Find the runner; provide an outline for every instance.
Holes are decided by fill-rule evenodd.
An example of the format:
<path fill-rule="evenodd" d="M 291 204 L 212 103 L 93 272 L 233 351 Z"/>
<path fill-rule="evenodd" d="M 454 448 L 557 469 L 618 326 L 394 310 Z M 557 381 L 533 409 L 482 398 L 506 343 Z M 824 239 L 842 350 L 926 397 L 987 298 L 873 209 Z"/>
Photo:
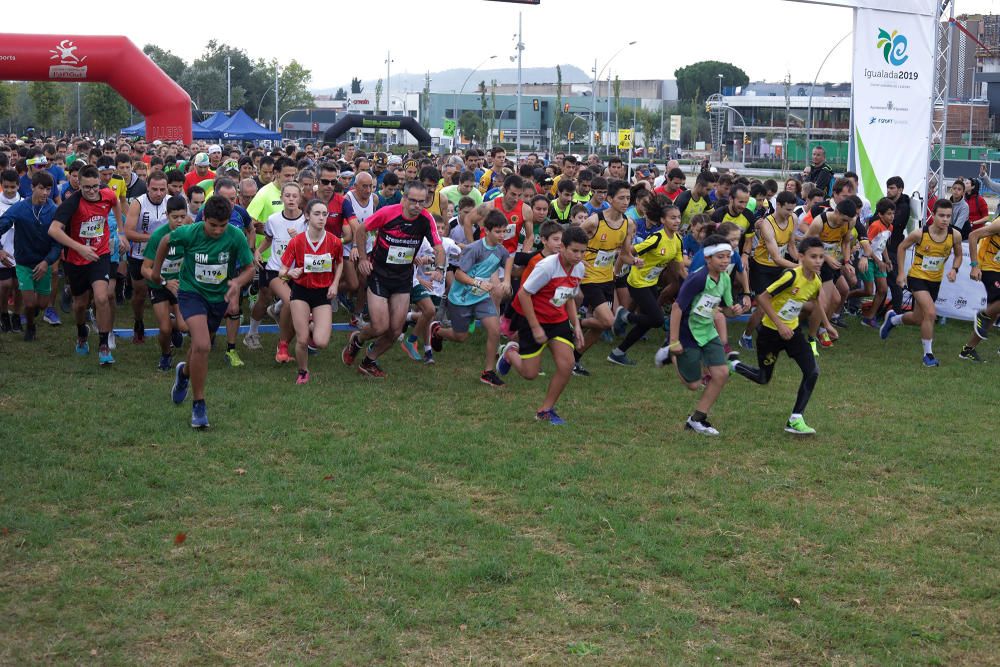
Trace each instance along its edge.
<path fill-rule="evenodd" d="M 983 283 L 986 291 L 986 308 L 977 312 L 973 328 L 973 334 L 959 354 L 959 358 L 979 362 L 983 361 L 976 351 L 977 344 L 987 339 L 1000 312 L 1000 221 L 995 221 L 972 230 L 968 239 L 969 254 L 973 259 L 970 263 L 971 268 L 970 277 Z"/>
<path fill-rule="evenodd" d="M 868 237 L 876 262 L 869 262 L 869 268 L 865 275 L 859 277 L 864 280 L 873 280 L 875 284 L 875 292 L 873 300 L 862 308 L 862 323 L 872 328 L 880 328 L 875 319 L 880 311 L 888 293 L 888 271 L 892 264 L 891 258 L 887 250 L 887 244 L 893 227 L 895 214 L 895 205 L 889 198 L 882 198 L 876 205 L 875 217 L 868 228 Z"/>
<path fill-rule="evenodd" d="M 166 208 L 167 184 L 166 175 L 161 171 L 153 171 L 145 185 L 145 193 L 139 196 L 130 204 L 124 227 L 124 236 L 130 243 L 128 258 L 128 272 L 133 288 L 131 303 L 134 317 L 133 344 L 141 344 L 145 342 L 145 327 L 143 316 L 148 289 L 142 273 L 145 247 L 154 231 L 167 223 L 168 214 Z"/>
<path fill-rule="evenodd" d="M 102 188 L 100 174 L 94 166 L 87 166 L 80 171 L 81 190 L 68 198 L 58 207 L 49 230 L 49 235 L 64 248 L 63 261 L 64 269 L 73 299 L 73 309 L 77 330 L 76 352 L 80 355 L 89 354 L 89 330 L 86 324 L 86 315 L 92 293 L 99 336 L 99 364 L 106 367 L 114 363 L 108 341 L 113 325 L 109 286 L 111 268 L 110 263 L 110 237 L 108 217 L 112 212 L 119 220 L 123 219 L 118 197 L 108 188 Z"/>
<path fill-rule="evenodd" d="M 929 225 L 906 236 L 897 251 L 897 267 L 903 267 L 907 248 L 915 245 L 915 253 L 913 263 L 905 277 L 900 272 L 896 282 L 899 287 L 907 286 L 913 296 L 913 310 L 905 314 L 897 314 L 895 310 L 888 310 L 879 334 L 883 340 L 887 339 L 893 328 L 901 324 L 919 325 L 924 355 L 922 360 L 925 367 L 935 367 L 941 364 L 933 355 L 933 335 L 936 312 L 935 304 L 945 270 L 944 264 L 949 255 L 954 255 L 954 261 L 947 275 L 948 282 L 954 282 L 963 257 L 960 232 L 950 227 L 952 204 L 947 198 L 935 202 L 933 219 Z"/>
<path fill-rule="evenodd" d="M 338 287 L 344 264 L 342 243 L 336 236 L 326 231 L 328 212 L 325 204 L 319 199 L 313 199 L 307 205 L 305 212 L 307 223 L 306 231 L 292 237 L 281 257 L 280 280 L 291 280 L 289 308 L 293 320 L 296 337 L 296 348 L 295 355 L 298 366 L 296 384 L 307 384 L 311 378 L 308 369 L 309 345 L 317 349 L 326 349 L 331 333 L 332 312 L 331 301 L 336 300 Z M 310 332 L 310 318 L 313 327 Z"/>
<path fill-rule="evenodd" d="M 837 285 L 842 273 L 853 279 L 855 273 L 854 268 L 850 263 L 844 261 L 851 253 L 853 223 L 857 213 L 857 206 L 849 199 L 843 199 L 836 206 L 836 210 L 825 210 L 813 219 L 806 236 L 820 238 L 826 253 L 826 259 L 820 272 L 822 286 L 819 303 L 829 319 L 838 311 L 843 301 L 844 295 Z M 824 326 L 819 329 L 820 344 L 824 347 L 830 347 L 833 343 L 833 336 Z"/>
<path fill-rule="evenodd" d="M 223 197 L 216 195 L 206 201 L 203 222 L 183 226 L 164 235 L 160 240 L 153 263 L 150 278 L 153 284 L 163 285 L 162 267 L 172 247 L 181 258 L 177 297 L 181 313 L 188 326 L 191 342 L 186 362 L 177 363 L 171 395 L 174 404 L 180 404 L 186 399 L 190 381 L 193 393 L 191 427 L 200 429 L 209 427 L 205 397 L 205 390 L 211 341 L 227 312 L 238 312 L 241 288 L 250 282 L 255 272 L 254 261 L 244 234 L 230 224 L 231 207 Z M 243 267 L 238 276 L 233 275 L 237 263 Z"/>
<path fill-rule="evenodd" d="M 703 435 L 717 436 L 720 432 L 708 422 L 708 414 L 728 381 L 729 369 L 725 351 L 715 326 L 715 311 L 723 303 L 722 311 L 728 316 L 736 316 L 743 312 L 742 306 L 733 302 L 732 288 L 727 268 L 734 250 L 725 237 L 715 234 L 706 238 L 704 250 L 705 266 L 687 276 L 671 309 L 670 336 L 667 347 L 676 357 L 675 365 L 682 383 L 691 390 L 705 389 L 693 413 L 686 419 L 685 428 Z"/>
<path fill-rule="evenodd" d="M 187 333 L 187 326 L 181 313 L 177 302 L 178 279 L 182 258 L 174 245 L 169 245 L 160 272 L 162 281 L 159 285 L 153 284 L 149 292 L 159 330 L 158 340 L 161 354 L 158 366 L 159 371 L 169 371 L 172 367 L 172 348 L 179 350 L 183 344 L 183 333 Z M 151 280 L 153 266 L 160 240 L 169 233 L 190 222 L 187 210 L 187 205 L 183 197 L 173 196 L 166 201 L 167 224 L 159 226 L 143 244 L 144 259 L 141 268 L 141 276 L 147 281 Z M 153 187 L 152 180 L 149 185 Z"/>
<path fill-rule="evenodd" d="M 567 423 L 555 412 L 556 403 L 569 381 L 574 363 L 574 346 L 582 344 L 583 338 L 576 310 L 575 298 L 584 275 L 583 259 L 588 243 L 588 234 L 580 228 L 570 226 L 562 234 L 562 245 L 558 253 L 540 260 L 524 281 L 514 300 L 515 310 L 522 319 L 518 334 L 518 342 L 510 342 L 501 349 L 496 366 L 497 374 L 505 377 L 513 367 L 525 380 L 532 380 L 539 376 L 542 351 L 549 346 L 556 367 L 542 404 L 536 412 L 535 419 L 558 426 Z"/>
<path fill-rule="evenodd" d="M 341 356 L 346 366 L 352 366 L 365 341 L 373 341 L 359 367 L 359 373 L 374 378 L 384 378 L 387 374 L 378 366 L 377 359 L 392 346 L 402 332 L 412 289 L 413 263 L 422 239 L 426 238 L 433 247 L 435 254 L 434 272 L 430 276 L 435 280 L 442 280 L 446 269 L 444 250 L 433 218 L 422 208 L 427 195 L 427 187 L 418 181 L 409 181 L 404 188 L 404 200 L 402 204 L 382 208 L 365 220 L 364 230 L 377 232 L 371 259 L 360 243 L 356 245 L 359 255 L 358 265 L 361 275 L 368 278 L 367 297 L 371 323 L 359 331 L 353 333 Z"/>
<path fill-rule="evenodd" d="M 500 211 L 493 209 L 488 212 L 482 223 L 484 234 L 482 238 L 464 249 L 460 258 L 454 281 L 448 295 L 447 309 L 452 328 L 444 328 L 437 322 L 431 322 L 431 343 L 435 351 L 439 351 L 443 340 L 461 343 L 468 339 L 471 325 L 478 319 L 487 334 L 484 371 L 480 374 L 480 382 L 499 389 L 504 383 L 495 372 L 496 351 L 500 336 L 497 303 L 511 295 L 511 276 L 514 257 L 503 244 L 503 237 L 508 225 L 507 219 Z"/>
<path fill-rule="evenodd" d="M 807 425 L 803 416 L 819 376 L 819 371 L 814 354 L 800 326 L 800 314 L 805 303 L 818 300 L 822 282 L 817 274 L 828 258 L 822 240 L 813 236 L 803 239 L 798 245 L 799 266 L 784 271 L 778 279 L 758 295 L 758 305 L 765 315 L 757 330 L 757 346 L 758 368 L 736 361 L 732 362 L 733 371 L 758 384 L 765 385 L 771 381 L 779 353 L 783 351 L 801 368 L 802 376 L 791 415 L 785 426 L 785 431 L 797 435 L 811 435 L 817 432 Z M 830 331 L 834 331 L 822 307 L 813 306 L 810 318 L 809 331 L 814 335 L 821 323 Z"/>
<path fill-rule="evenodd" d="M 0 333 L 21 332 L 21 315 L 17 312 L 16 301 L 17 288 L 14 234 L 12 228 L 0 236 Z M 0 202 L 0 215 L 22 200 L 18 190 L 19 186 L 19 177 L 16 170 L 7 169 L 7 154 L 0 151 Z M 13 293 L 15 297 L 15 310 L 12 314 L 7 311 L 8 300 Z"/>
<path fill-rule="evenodd" d="M 453 283 L 454 274 L 458 267 L 458 260 L 462 253 L 462 247 L 453 239 L 446 236 L 447 225 L 441 218 L 434 218 L 448 261 L 448 265 L 445 279 L 433 280 L 427 267 L 433 265 L 434 257 L 433 247 L 424 238 L 414 263 L 413 286 L 410 299 L 411 305 L 417 308 L 417 313 L 408 312 L 406 319 L 407 325 L 414 324 L 413 332 L 400 342 L 402 349 L 415 361 L 421 361 L 429 366 L 435 363 L 430 330 L 432 321 L 446 291 Z M 467 213 L 475 208 L 472 198 L 466 197 L 461 200 L 468 204 L 461 209 Z M 452 231 L 464 235 L 461 225 L 456 225 Z M 417 341 L 422 338 L 424 342 L 422 355 Z"/>

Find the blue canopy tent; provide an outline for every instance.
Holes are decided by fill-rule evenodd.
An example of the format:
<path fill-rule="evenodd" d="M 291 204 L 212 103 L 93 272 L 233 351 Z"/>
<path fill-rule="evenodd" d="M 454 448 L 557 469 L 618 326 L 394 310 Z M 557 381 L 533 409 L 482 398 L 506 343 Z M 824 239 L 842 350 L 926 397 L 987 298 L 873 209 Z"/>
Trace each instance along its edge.
<path fill-rule="evenodd" d="M 218 130 L 210 129 L 198 123 L 192 123 L 193 138 L 207 140 L 219 139 L 221 135 Z M 140 123 L 121 129 L 120 134 L 124 136 L 145 136 L 145 121 L 141 121 Z"/>
<path fill-rule="evenodd" d="M 204 127 L 211 130 L 215 130 L 229 121 L 229 117 L 225 113 L 220 111 L 214 114 L 200 123 Z"/>
<path fill-rule="evenodd" d="M 228 140 L 259 141 L 267 140 L 280 141 L 281 137 L 280 133 L 272 131 L 254 121 L 244 110 L 238 109 L 226 123 L 218 127 L 216 131 L 221 133 L 222 138 Z"/>
<path fill-rule="evenodd" d="M 124 136 L 145 136 L 145 121 L 141 121 L 134 125 L 121 129 L 120 134 Z"/>

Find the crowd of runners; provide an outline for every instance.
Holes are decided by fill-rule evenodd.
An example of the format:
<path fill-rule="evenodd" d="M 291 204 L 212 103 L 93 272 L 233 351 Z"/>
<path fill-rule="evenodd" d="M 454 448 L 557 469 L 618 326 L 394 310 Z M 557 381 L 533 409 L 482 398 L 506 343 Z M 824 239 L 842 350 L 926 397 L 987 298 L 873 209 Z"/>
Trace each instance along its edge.
<path fill-rule="evenodd" d="M 685 172 L 673 162 L 661 174 L 652 163 L 631 169 L 618 157 L 527 154 L 517 162 L 500 147 L 446 155 L 363 153 L 353 145 L 289 145 L 279 148 L 133 141 L 0 139 L 0 329 L 34 341 L 42 324 L 57 326 L 71 316 L 75 354 L 88 355 L 96 332 L 98 363 L 114 365 L 116 309 L 132 310 L 132 343 L 144 344 L 148 309 L 156 323 L 159 370 L 173 373 L 172 400 L 179 404 L 192 394 L 192 427 L 208 427 L 205 391 L 210 351 L 224 347 L 215 336 L 224 323 L 226 362 L 243 367 L 237 344 L 261 350 L 263 321 L 276 322 L 275 363 L 296 365 L 295 383 L 310 382 L 310 356 L 330 345 L 334 315 L 352 326 L 339 360 L 371 379 L 386 378 L 381 361 L 395 349 L 401 364 L 434 364 L 436 354 L 482 330 L 483 362 L 469 378 L 500 389 L 512 372 L 530 381 L 540 375 L 546 349 L 556 366 L 535 417 L 558 426 L 557 401 L 572 377 L 597 374 L 590 350 L 602 338 L 612 344 L 605 363 L 629 368 L 642 358 L 658 366 L 673 365 L 683 386 L 702 393 L 684 425 L 699 434 L 718 435 L 707 416 L 733 372 L 757 384 L 769 383 L 782 350 L 798 365 L 802 379 L 784 430 L 797 434 L 815 434 L 803 416 L 819 376 L 818 349 L 834 346 L 846 316 L 856 316 L 885 340 L 900 325 L 920 326 L 924 366 L 938 366 L 933 347 L 935 304 L 942 280 L 953 281 L 966 255 L 989 300 L 959 358 L 980 362 L 976 349 L 1000 314 L 1000 233 L 978 191 L 980 181 L 953 185 L 951 196 L 933 201 L 910 233 L 911 204 L 900 177 L 888 178 L 885 198 L 872 203 L 858 198 L 856 173 L 835 177 L 819 147 L 801 178 L 755 180 L 703 167 L 689 189 Z M 726 318 L 749 316 L 739 338 L 730 345 Z"/>

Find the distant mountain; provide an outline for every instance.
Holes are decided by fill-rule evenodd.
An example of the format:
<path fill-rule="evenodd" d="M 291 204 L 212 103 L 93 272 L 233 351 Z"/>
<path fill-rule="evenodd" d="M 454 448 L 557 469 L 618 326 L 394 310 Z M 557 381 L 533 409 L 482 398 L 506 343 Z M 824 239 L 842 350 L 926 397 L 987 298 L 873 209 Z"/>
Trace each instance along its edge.
<path fill-rule="evenodd" d="M 430 88 L 432 92 L 448 92 L 458 90 L 471 72 L 472 68 L 458 68 L 431 73 Z M 490 82 L 495 79 L 500 84 L 517 84 L 517 68 L 508 68 L 498 69 L 479 69 L 469 80 L 465 92 L 474 91 L 480 81 Z M 402 91 L 419 92 L 423 90 L 426 76 L 422 73 L 392 72 L 391 89 L 397 93 Z M 522 83 L 556 83 L 556 67 L 535 67 L 522 69 Z M 567 84 L 576 83 L 585 83 L 590 81 L 589 75 L 574 65 L 562 65 L 563 82 Z M 311 90 L 314 95 L 334 95 L 339 88 L 350 91 L 350 81 L 339 86 Z M 367 80 L 362 83 L 364 91 L 374 92 L 377 80 Z"/>

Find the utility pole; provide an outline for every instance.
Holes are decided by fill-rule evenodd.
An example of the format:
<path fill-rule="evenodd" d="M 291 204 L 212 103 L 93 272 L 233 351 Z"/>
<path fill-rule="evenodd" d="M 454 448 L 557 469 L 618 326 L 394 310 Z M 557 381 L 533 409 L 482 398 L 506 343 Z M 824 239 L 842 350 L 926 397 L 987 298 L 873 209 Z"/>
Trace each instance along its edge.
<path fill-rule="evenodd" d="M 786 108 L 784 142 L 782 153 L 782 172 L 783 176 L 787 177 L 788 163 L 789 137 L 790 107 L 790 71 L 786 75 L 784 83 Z"/>
<path fill-rule="evenodd" d="M 522 13 L 519 12 L 518 32 L 517 41 L 517 56 L 518 72 L 517 95 L 516 130 L 515 136 L 516 140 L 515 157 L 515 165 L 519 165 L 521 145 L 521 112 L 522 90 L 522 54 L 524 49 L 524 45 L 522 39 Z"/>
<path fill-rule="evenodd" d="M 274 131 L 280 133 L 280 130 L 278 126 L 279 118 L 279 72 L 277 59 L 274 63 L 275 72 L 274 87 L 274 95 L 275 105 L 274 113 L 275 122 Z"/>
<path fill-rule="evenodd" d="M 592 105 L 590 125 L 590 133 L 589 152 L 594 153 L 594 132 L 596 124 L 596 111 L 597 81 L 598 74 L 597 65 L 597 60 L 595 57 L 593 72 L 594 76 L 593 80 L 591 98 L 592 96 Z"/>
<path fill-rule="evenodd" d="M 81 127 L 81 88 L 82 84 L 78 82 L 77 87 L 76 93 L 77 101 L 77 134 L 78 136 L 82 134 Z"/>
<path fill-rule="evenodd" d="M 232 71 L 231 62 L 231 57 L 227 55 L 227 112 L 231 112 L 231 69 Z"/>

